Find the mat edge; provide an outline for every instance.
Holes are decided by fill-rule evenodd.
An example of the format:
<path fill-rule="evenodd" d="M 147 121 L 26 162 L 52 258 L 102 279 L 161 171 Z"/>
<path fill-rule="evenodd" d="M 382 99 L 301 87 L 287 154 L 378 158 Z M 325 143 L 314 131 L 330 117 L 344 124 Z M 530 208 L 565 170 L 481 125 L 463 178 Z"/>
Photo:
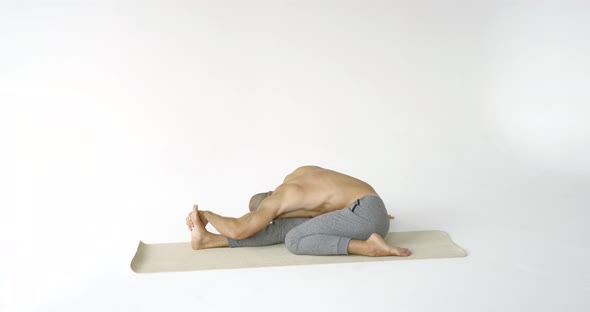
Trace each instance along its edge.
<path fill-rule="evenodd" d="M 140 273 L 137 267 L 136 260 L 140 251 L 140 247 L 141 248 L 145 245 L 149 245 L 140 240 L 133 258 L 129 266 L 130 266 L 130 268 L 134 273 L 138 274 Z"/>

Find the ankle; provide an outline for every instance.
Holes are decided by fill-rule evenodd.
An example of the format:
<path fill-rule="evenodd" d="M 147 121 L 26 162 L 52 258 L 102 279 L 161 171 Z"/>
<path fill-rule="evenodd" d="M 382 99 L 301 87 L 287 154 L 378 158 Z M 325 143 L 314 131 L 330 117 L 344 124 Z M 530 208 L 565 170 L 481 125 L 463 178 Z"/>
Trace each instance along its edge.
<path fill-rule="evenodd" d="M 363 255 L 367 256 L 370 251 L 370 247 L 366 240 L 354 240 L 354 239 L 349 242 L 348 248 L 347 250 L 349 254 Z"/>

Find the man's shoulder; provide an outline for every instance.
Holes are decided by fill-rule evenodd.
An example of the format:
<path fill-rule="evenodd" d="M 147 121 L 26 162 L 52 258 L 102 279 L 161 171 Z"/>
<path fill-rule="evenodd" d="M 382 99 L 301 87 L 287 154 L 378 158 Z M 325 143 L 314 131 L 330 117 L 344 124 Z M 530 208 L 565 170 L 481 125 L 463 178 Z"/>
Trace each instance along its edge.
<path fill-rule="evenodd" d="M 326 171 L 327 170 L 318 166 L 307 165 L 305 166 L 301 166 L 296 169 L 291 173 L 284 178 L 283 183 L 284 184 L 288 183 L 296 178 L 316 172 Z"/>
<path fill-rule="evenodd" d="M 304 190 L 299 184 L 295 183 L 284 183 L 275 189 L 271 195 L 264 200 L 270 203 L 281 213 L 291 211 L 302 208 L 302 203 L 304 196 Z"/>
<path fill-rule="evenodd" d="M 302 186 L 298 183 L 293 183 L 288 182 L 282 184 L 274 190 L 271 196 L 273 196 L 277 198 L 286 198 L 295 196 L 299 196 L 302 191 L 303 193 L 303 189 Z"/>

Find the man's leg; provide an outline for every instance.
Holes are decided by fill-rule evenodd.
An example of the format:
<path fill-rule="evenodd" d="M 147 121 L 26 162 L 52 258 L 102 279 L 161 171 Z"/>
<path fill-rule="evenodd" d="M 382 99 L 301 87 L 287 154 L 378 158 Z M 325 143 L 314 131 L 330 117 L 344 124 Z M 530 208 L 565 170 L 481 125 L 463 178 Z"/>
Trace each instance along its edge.
<path fill-rule="evenodd" d="M 348 246 L 348 254 L 353 254 L 360 255 L 377 257 L 382 256 L 411 256 L 411 251 L 406 248 L 399 247 L 393 246 L 388 245 L 382 237 L 378 233 L 374 233 L 366 240 L 359 240 L 351 239 Z"/>
<path fill-rule="evenodd" d="M 309 220 L 311 218 L 279 218 L 270 223 L 267 227 L 247 238 L 241 240 L 237 240 L 230 238 L 226 238 L 230 247 L 251 247 L 266 246 L 284 243 L 287 233 L 296 227 Z"/>
<path fill-rule="evenodd" d="M 336 211 L 315 217 L 290 231 L 285 240 L 286 247 L 293 253 L 312 255 L 336 255 L 357 254 L 371 256 L 407 256 L 411 253 L 406 249 L 387 245 L 383 239 L 389 230 L 389 218 L 382 200 L 376 196 L 368 196 L 359 200 L 349 207 Z"/>

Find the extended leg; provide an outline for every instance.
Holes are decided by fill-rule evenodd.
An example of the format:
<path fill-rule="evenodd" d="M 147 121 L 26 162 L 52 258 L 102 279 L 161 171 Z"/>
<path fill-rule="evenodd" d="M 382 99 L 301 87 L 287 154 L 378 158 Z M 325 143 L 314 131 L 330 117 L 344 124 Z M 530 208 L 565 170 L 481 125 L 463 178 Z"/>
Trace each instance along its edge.
<path fill-rule="evenodd" d="M 309 218 L 280 218 L 275 220 L 266 227 L 253 235 L 247 238 L 241 240 L 237 240 L 230 238 L 227 239 L 230 247 L 251 247 L 266 246 L 284 243 L 287 233 L 294 228 L 309 220 Z"/>

